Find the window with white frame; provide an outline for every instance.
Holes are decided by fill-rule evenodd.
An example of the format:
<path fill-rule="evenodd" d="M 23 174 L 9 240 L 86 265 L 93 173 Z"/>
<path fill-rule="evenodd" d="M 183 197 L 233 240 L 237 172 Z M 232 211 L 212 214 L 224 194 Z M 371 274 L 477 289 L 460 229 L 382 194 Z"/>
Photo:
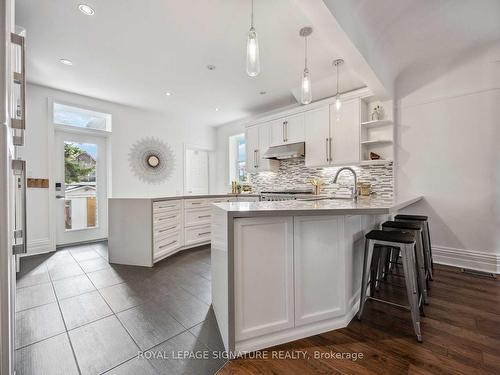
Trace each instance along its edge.
<path fill-rule="evenodd" d="M 234 181 L 245 182 L 247 178 L 246 165 L 246 145 L 245 134 L 240 134 L 229 137 L 229 182 Z"/>
<path fill-rule="evenodd" d="M 53 105 L 53 122 L 56 124 L 103 131 L 111 132 L 111 114 L 91 110 L 65 104 L 54 102 Z"/>

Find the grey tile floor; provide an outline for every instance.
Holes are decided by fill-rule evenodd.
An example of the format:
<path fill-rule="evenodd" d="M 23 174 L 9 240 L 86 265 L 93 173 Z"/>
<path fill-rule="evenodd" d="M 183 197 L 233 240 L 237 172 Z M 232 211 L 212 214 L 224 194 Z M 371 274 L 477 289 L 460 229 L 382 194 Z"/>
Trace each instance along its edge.
<path fill-rule="evenodd" d="M 152 268 L 110 265 L 107 260 L 107 246 L 105 242 L 64 248 L 54 253 L 23 258 L 17 280 L 16 337 L 16 371 L 17 375 L 32 374 L 183 374 L 210 375 L 216 373 L 226 362 L 215 355 L 224 349 L 210 302 L 210 251 L 208 247 L 185 251 L 158 263 Z M 185 351 L 195 351 L 207 359 L 179 358 L 179 353 Z"/>

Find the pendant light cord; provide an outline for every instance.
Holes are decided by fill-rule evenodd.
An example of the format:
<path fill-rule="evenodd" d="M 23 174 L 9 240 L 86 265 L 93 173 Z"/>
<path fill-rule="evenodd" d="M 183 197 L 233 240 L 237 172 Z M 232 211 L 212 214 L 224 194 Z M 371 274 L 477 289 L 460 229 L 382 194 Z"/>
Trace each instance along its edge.
<path fill-rule="evenodd" d="M 336 66 L 336 70 L 337 80 L 336 79 L 337 92 L 336 94 L 338 97 L 339 93 L 339 64 L 337 64 Z"/>
<path fill-rule="evenodd" d="M 254 26 L 254 0 L 251 0 L 251 28 L 255 27 Z"/>
<path fill-rule="evenodd" d="M 307 69 L 307 62 L 308 62 L 307 58 L 308 52 L 307 37 L 303 38 L 305 39 L 305 69 Z"/>

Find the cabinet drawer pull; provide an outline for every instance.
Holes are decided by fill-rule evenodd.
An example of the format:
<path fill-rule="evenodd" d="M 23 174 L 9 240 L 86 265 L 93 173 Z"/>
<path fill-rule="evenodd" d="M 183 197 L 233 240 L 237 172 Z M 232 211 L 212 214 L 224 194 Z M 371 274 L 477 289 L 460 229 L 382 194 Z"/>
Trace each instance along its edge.
<path fill-rule="evenodd" d="M 165 206 L 158 206 L 159 209 L 169 208 L 176 207 L 176 205 L 169 205 Z"/>
<path fill-rule="evenodd" d="M 177 227 L 177 225 L 173 225 L 175 226 L 172 226 L 168 228 L 162 229 L 157 232 L 162 233 L 163 233 L 163 232 L 173 229 Z"/>
<path fill-rule="evenodd" d="M 202 216 L 198 216 L 198 218 L 204 218 L 211 217 L 211 215 L 200 215 Z"/>
<path fill-rule="evenodd" d="M 198 205 L 202 203 L 203 202 L 189 202 L 193 205 Z"/>
<path fill-rule="evenodd" d="M 162 249 L 173 244 L 177 242 L 175 239 L 174 241 L 170 242 L 170 243 L 159 246 L 159 249 Z"/>
<path fill-rule="evenodd" d="M 207 235 L 207 234 L 211 234 L 211 232 L 201 232 L 203 233 L 198 233 L 198 236 Z"/>
<path fill-rule="evenodd" d="M 329 157 L 330 163 L 333 159 L 332 158 L 332 139 L 330 136 L 329 141 Z"/>
<path fill-rule="evenodd" d="M 170 219 L 178 217 L 176 216 L 178 215 L 175 215 L 171 216 L 158 218 L 158 222 L 159 221 Z"/>
<path fill-rule="evenodd" d="M 326 138 L 326 160 L 327 162 L 331 161 L 329 159 L 329 138 Z"/>

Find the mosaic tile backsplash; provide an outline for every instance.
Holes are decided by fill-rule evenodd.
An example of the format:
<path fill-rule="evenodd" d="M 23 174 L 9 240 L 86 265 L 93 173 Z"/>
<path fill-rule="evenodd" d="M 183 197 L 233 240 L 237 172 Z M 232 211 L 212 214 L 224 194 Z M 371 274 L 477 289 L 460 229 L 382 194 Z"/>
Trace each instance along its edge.
<path fill-rule="evenodd" d="M 298 159 L 280 160 L 279 169 L 275 172 L 268 172 L 250 173 L 248 177 L 253 189 L 258 192 L 300 188 L 311 189 L 310 180 L 314 178 L 323 180 L 324 185 L 322 185 L 321 194 L 350 194 L 350 189 L 353 184 L 353 176 L 348 172 L 343 172 L 339 177 L 337 184 L 333 184 L 333 179 L 337 171 L 341 167 L 311 168 L 306 167 L 304 158 L 296 158 Z M 373 194 L 383 198 L 393 198 L 393 162 L 380 165 L 356 166 L 352 168 L 357 172 L 359 182 L 363 182 L 370 183 Z"/>

